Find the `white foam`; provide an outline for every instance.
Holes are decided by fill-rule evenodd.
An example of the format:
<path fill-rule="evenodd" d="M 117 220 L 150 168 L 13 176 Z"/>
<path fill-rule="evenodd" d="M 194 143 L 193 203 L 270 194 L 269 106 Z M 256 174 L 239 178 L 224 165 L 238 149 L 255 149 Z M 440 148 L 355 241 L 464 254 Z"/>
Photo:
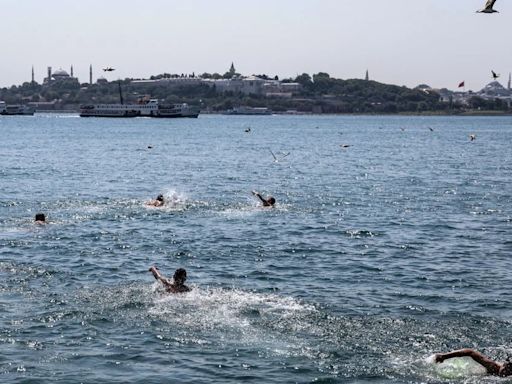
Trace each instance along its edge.
<path fill-rule="evenodd" d="M 206 312 L 221 309 L 224 314 L 226 312 L 235 313 L 248 309 L 257 309 L 267 313 L 278 312 L 284 315 L 304 311 L 315 311 L 314 306 L 301 303 L 295 299 L 290 297 L 285 297 L 269 294 L 254 293 L 236 289 L 228 290 L 218 288 L 212 289 L 205 289 L 195 288 L 191 292 L 181 295 L 166 295 L 156 299 L 157 303 L 162 305 L 160 310 L 164 311 L 168 310 L 172 311 L 176 308 L 176 304 L 193 308 L 200 312 Z"/>
<path fill-rule="evenodd" d="M 276 351 L 284 349 L 287 353 L 294 354 L 303 349 L 302 343 L 294 339 L 293 334 L 282 334 L 281 323 L 287 324 L 308 321 L 303 317 L 316 311 L 314 306 L 302 303 L 293 298 L 279 296 L 271 294 L 261 294 L 239 290 L 211 289 L 203 289 L 195 288 L 187 294 L 157 296 L 154 300 L 154 305 L 149 311 L 150 315 L 157 316 L 162 320 L 173 323 L 178 327 L 186 329 L 188 334 L 214 334 L 216 339 L 226 342 L 235 341 L 239 343 L 250 345 L 258 344 L 263 350 Z"/>
<path fill-rule="evenodd" d="M 157 207 L 150 205 L 148 205 L 148 201 L 145 201 L 144 204 L 145 208 L 150 209 L 155 209 L 171 211 L 181 211 L 187 209 L 190 204 L 189 198 L 185 193 L 176 191 L 175 189 L 169 189 L 163 193 L 164 199 L 164 205 Z"/>
<path fill-rule="evenodd" d="M 425 358 L 425 362 L 428 364 L 434 364 L 435 362 L 435 360 L 436 354 L 432 354 L 434 355 L 428 356 L 429 357 Z"/>
<path fill-rule="evenodd" d="M 462 357 L 460 358 L 453 358 L 445 360 L 443 363 L 434 363 L 435 370 L 436 374 L 443 378 L 448 379 L 453 379 L 464 378 L 472 376 L 477 376 L 486 375 L 486 369 L 482 366 L 469 357 Z"/>
<path fill-rule="evenodd" d="M 180 207 L 185 206 L 186 202 L 187 204 L 188 199 L 187 195 L 183 193 L 181 193 L 173 189 L 170 189 L 164 193 L 165 201 L 165 206 L 170 207 Z"/>

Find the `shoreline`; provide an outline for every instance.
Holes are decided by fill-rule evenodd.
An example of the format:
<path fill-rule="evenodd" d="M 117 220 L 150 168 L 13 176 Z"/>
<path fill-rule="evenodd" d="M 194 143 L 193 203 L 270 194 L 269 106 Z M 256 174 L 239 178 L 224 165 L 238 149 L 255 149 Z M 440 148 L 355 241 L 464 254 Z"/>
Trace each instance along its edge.
<path fill-rule="evenodd" d="M 459 116 L 463 117 L 468 116 L 489 116 L 487 117 L 496 116 L 512 116 L 512 112 L 496 111 L 488 110 L 490 111 L 476 111 L 454 112 L 433 112 L 435 111 L 416 113 L 411 112 L 389 113 L 323 113 L 301 112 L 296 113 L 278 112 L 274 112 L 271 114 L 266 116 L 278 115 L 295 116 L 420 116 Z M 34 114 L 79 114 L 79 110 L 36 110 Z M 233 115 L 228 115 L 221 111 L 216 112 L 201 112 L 201 115 L 208 115 L 241 116 L 260 116 L 258 115 L 243 114 Z"/>

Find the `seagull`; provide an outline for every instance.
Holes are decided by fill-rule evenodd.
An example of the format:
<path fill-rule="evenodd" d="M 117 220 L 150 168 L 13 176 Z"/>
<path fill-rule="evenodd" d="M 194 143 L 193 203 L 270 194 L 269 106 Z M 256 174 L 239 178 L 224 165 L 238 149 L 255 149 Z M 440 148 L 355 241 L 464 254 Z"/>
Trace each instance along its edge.
<path fill-rule="evenodd" d="M 470 136 L 470 141 L 474 141 L 476 139 L 476 135 L 474 134 L 470 134 L 469 138 Z"/>
<path fill-rule="evenodd" d="M 500 75 L 495 73 L 493 70 L 491 70 L 492 76 L 495 81 L 497 78 L 499 78 Z"/>
<path fill-rule="evenodd" d="M 428 127 L 431 132 L 432 132 L 435 130 L 431 127 Z"/>
<path fill-rule="evenodd" d="M 493 7 L 496 1 L 497 0 L 488 0 L 485 5 L 485 7 L 481 10 L 475 12 L 480 13 L 498 13 L 498 11 L 494 10 Z"/>
<path fill-rule="evenodd" d="M 348 144 L 340 144 L 341 149 L 342 148 L 347 148 L 351 146 Z"/>
<path fill-rule="evenodd" d="M 115 68 L 111 67 L 110 67 L 103 68 L 103 71 L 106 72 L 110 72 L 115 70 Z"/>
<path fill-rule="evenodd" d="M 274 163 L 275 161 L 276 163 L 283 159 L 289 155 L 290 155 L 290 152 L 286 153 L 283 154 L 279 160 L 276 155 L 272 152 L 273 151 L 269 149 L 269 150 L 272 155 L 274 159 Z"/>
<path fill-rule="evenodd" d="M 250 133 L 251 132 L 251 128 L 249 127 L 245 129 L 246 134 L 247 133 Z"/>

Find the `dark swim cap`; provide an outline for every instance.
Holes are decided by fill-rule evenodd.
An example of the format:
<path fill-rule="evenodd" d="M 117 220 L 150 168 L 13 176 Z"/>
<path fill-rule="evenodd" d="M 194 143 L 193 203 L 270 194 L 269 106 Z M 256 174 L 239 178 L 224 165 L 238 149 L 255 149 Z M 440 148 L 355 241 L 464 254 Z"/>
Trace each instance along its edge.
<path fill-rule="evenodd" d="M 175 271 L 174 275 L 174 279 L 180 279 L 184 281 L 185 279 L 186 281 L 187 275 L 186 270 L 183 268 L 179 268 Z"/>

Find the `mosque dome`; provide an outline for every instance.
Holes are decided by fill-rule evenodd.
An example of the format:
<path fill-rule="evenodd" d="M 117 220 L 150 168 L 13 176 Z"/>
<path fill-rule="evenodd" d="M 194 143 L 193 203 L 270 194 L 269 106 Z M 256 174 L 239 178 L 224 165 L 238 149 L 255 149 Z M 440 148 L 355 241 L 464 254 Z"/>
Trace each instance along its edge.
<path fill-rule="evenodd" d="M 56 70 L 52 75 L 52 77 L 57 78 L 63 78 L 71 76 L 64 70 L 60 69 L 58 70 Z"/>

